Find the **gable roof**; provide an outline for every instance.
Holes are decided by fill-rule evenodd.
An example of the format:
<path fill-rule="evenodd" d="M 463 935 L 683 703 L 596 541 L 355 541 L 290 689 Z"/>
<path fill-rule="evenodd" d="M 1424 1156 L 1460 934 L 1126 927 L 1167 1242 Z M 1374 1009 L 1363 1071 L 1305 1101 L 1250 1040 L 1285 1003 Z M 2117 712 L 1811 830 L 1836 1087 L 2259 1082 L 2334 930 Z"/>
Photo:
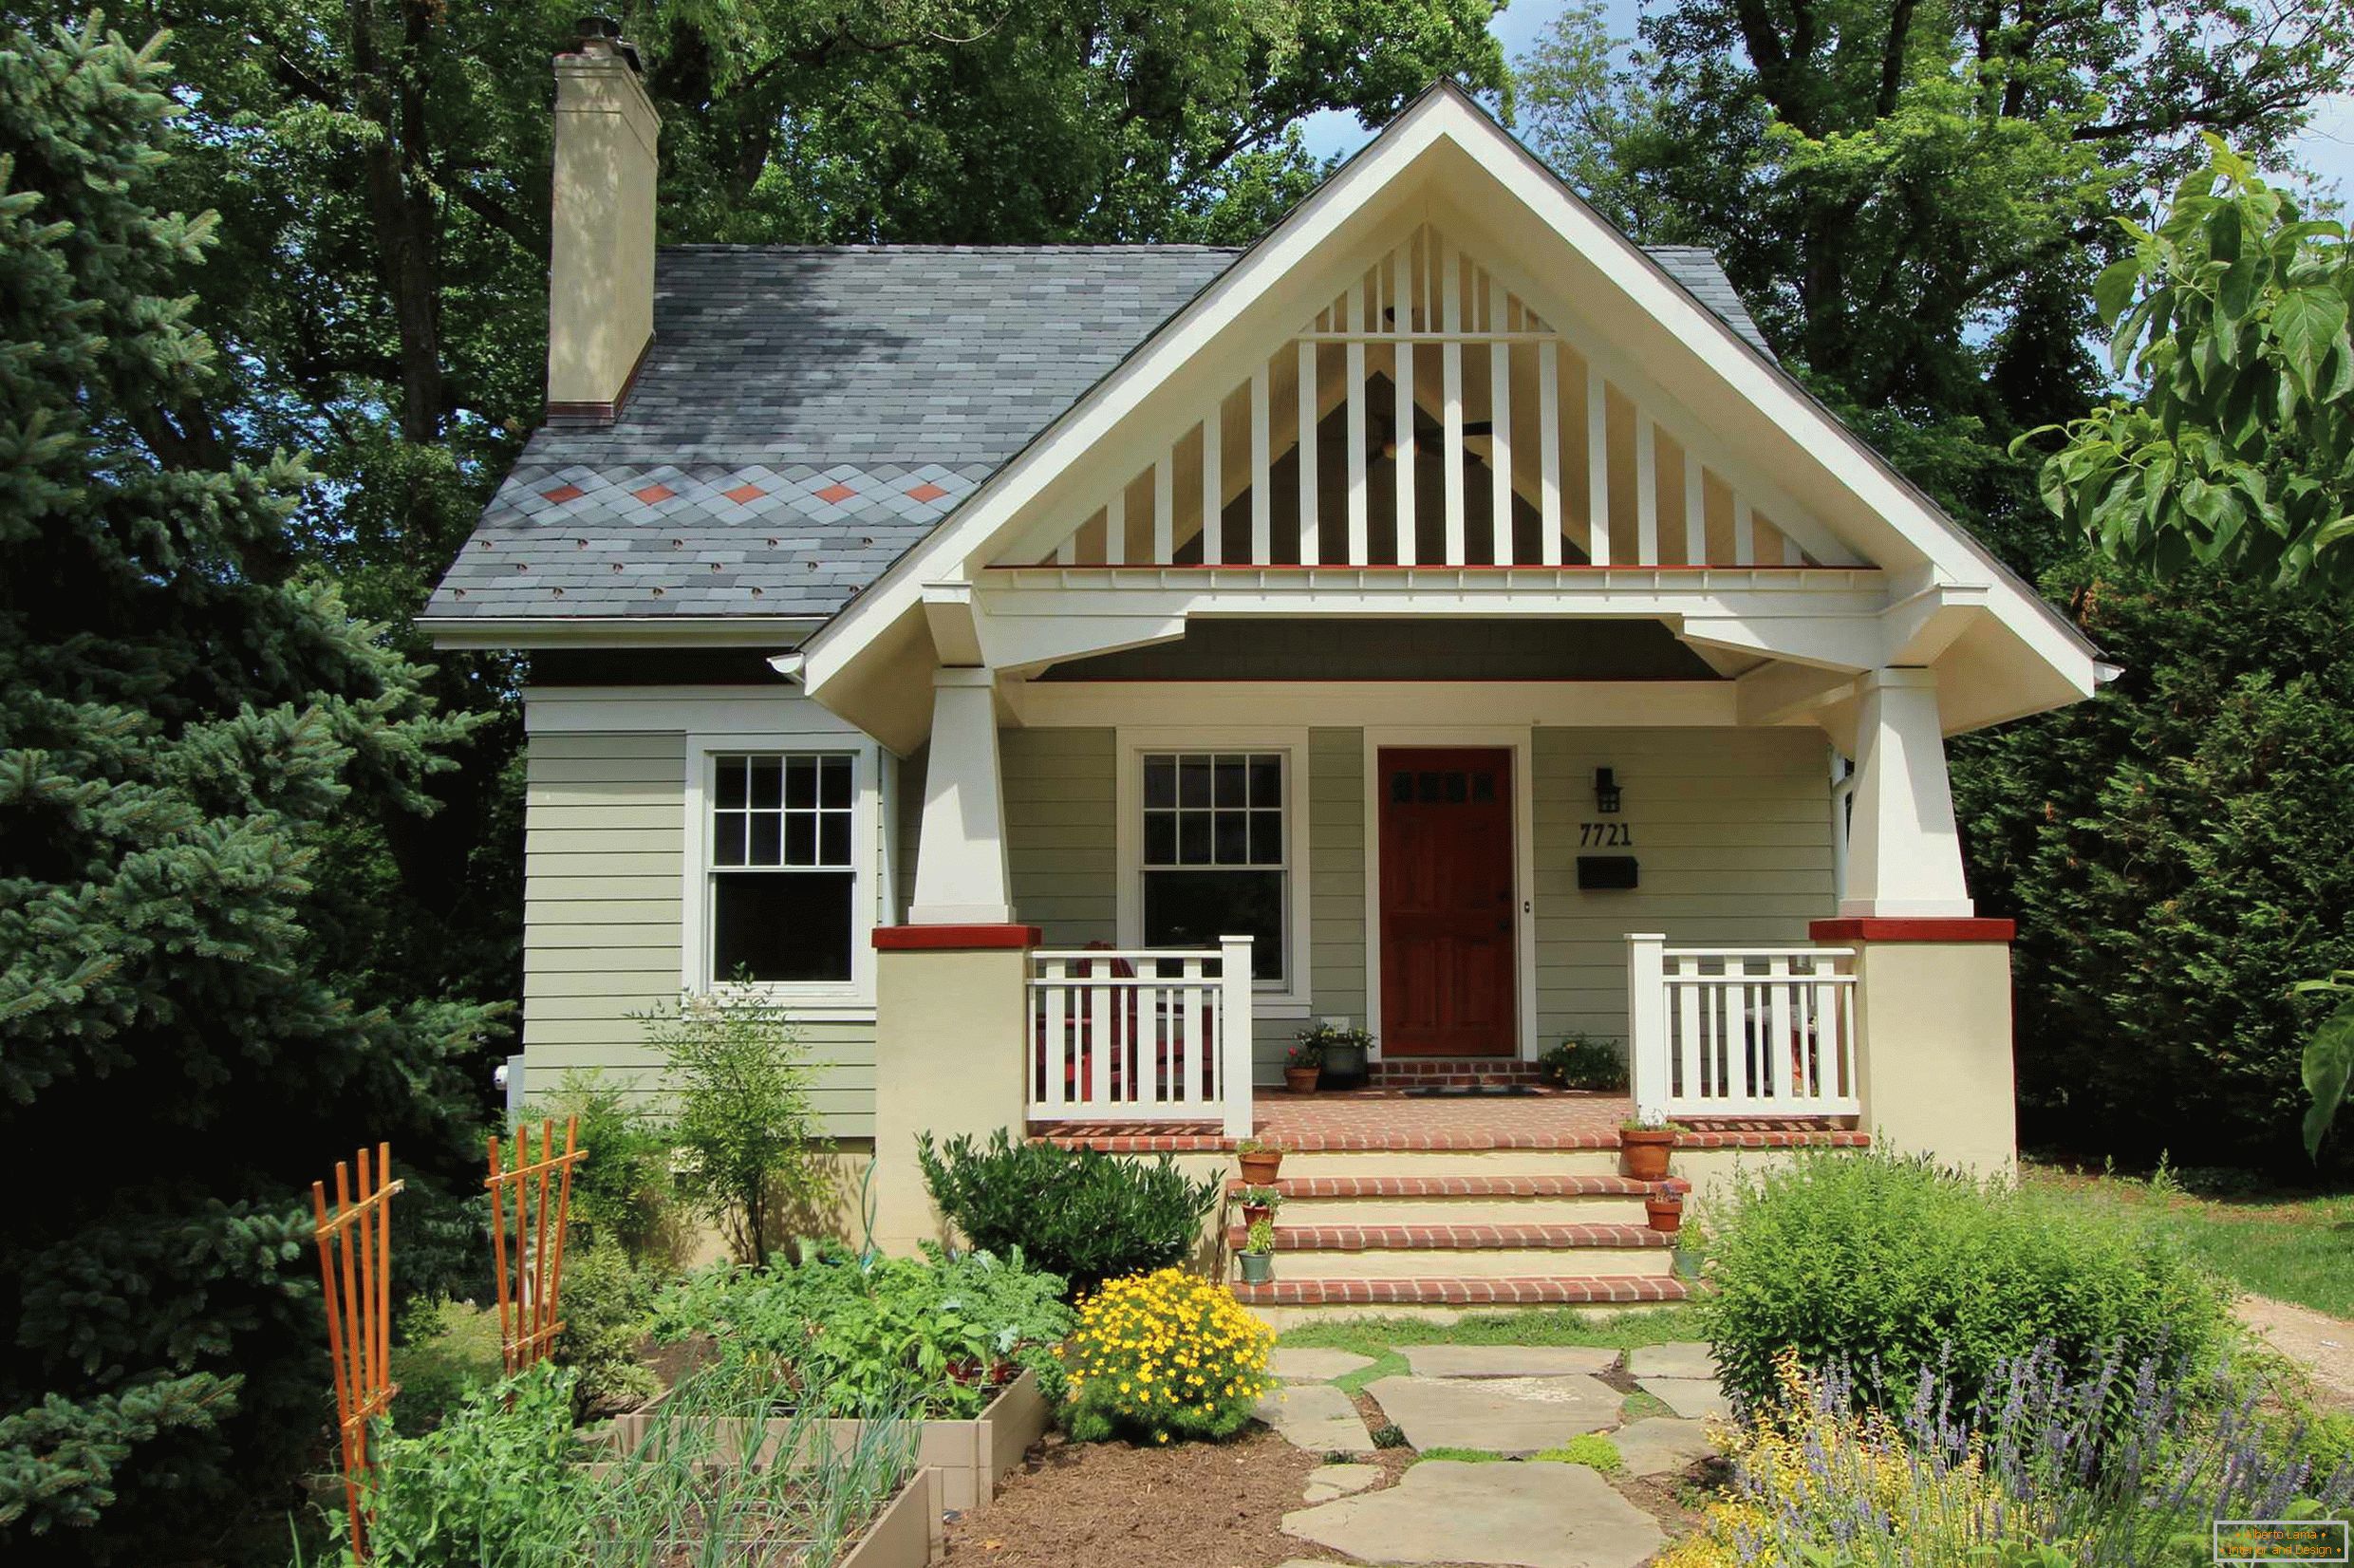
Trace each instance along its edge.
<path fill-rule="evenodd" d="M 625 408 L 612 425 L 551 424 L 532 436 L 423 612 L 426 623 L 605 618 L 824 617 L 841 607 L 1245 252 L 1235 249 L 1156 245 L 1103 247 L 672 247 L 658 255 L 654 342 Z M 1762 354 L 1767 346 L 1711 252 L 1695 247 L 1658 247 L 1652 259 Z"/>

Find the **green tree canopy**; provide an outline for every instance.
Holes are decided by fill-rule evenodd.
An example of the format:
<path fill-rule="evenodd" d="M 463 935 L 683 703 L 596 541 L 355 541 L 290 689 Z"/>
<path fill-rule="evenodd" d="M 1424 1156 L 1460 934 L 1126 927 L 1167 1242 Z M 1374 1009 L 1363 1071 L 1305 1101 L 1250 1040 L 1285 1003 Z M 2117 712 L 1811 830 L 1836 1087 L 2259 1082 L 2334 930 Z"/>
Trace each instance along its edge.
<path fill-rule="evenodd" d="M 473 1163 L 456 1063 L 485 1025 L 479 1009 L 382 986 L 370 951 L 383 917 L 326 856 L 338 835 L 427 810 L 423 783 L 472 721 L 437 717 L 409 666 L 301 560 L 289 521 L 311 479 L 295 459 L 224 457 L 216 352 L 191 322 L 186 282 L 215 238 L 215 223 L 152 205 L 172 140 L 159 44 L 135 48 L 96 26 L 0 38 L 0 1550 L 12 1561 L 238 1559 L 256 1508 L 281 1531 L 294 1476 L 331 1422 L 305 1186 L 362 1141 L 388 1137 L 410 1170 Z"/>

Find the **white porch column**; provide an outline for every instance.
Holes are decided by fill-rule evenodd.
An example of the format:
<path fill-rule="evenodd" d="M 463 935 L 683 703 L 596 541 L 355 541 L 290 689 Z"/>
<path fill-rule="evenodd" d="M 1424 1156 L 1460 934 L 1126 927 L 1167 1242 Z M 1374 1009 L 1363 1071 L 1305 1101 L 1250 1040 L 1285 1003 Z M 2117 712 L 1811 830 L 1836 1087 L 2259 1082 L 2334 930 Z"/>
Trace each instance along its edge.
<path fill-rule="evenodd" d="M 1626 936 L 1628 959 L 1627 1000 L 1630 1081 L 1637 1118 L 1653 1122 L 1666 1120 L 1672 1084 L 1666 1009 L 1664 947 L 1666 940 L 1664 933 L 1630 933 Z"/>
<path fill-rule="evenodd" d="M 1013 920 L 992 670 L 951 666 L 936 671 L 934 707 L 910 924 L 1004 924 Z"/>
<path fill-rule="evenodd" d="M 1845 890 L 1839 908 L 1841 917 L 1945 918 L 1971 916 L 1974 907 L 1966 887 L 1943 746 L 1934 672 L 1918 668 L 1886 668 L 1867 674 L 1860 682 L 1857 767 L 1847 855 Z"/>

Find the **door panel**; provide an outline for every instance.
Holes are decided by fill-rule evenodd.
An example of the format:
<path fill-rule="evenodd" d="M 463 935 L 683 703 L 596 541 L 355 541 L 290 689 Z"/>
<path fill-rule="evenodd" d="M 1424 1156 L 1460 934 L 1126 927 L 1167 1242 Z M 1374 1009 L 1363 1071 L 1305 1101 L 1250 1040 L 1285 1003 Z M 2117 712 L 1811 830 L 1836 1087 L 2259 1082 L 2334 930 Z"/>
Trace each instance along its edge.
<path fill-rule="evenodd" d="M 1386 1056 L 1511 1055 L 1517 1053 L 1511 753 L 1504 749 L 1383 748 L 1378 755 L 1382 1021 L 1380 1048 Z"/>

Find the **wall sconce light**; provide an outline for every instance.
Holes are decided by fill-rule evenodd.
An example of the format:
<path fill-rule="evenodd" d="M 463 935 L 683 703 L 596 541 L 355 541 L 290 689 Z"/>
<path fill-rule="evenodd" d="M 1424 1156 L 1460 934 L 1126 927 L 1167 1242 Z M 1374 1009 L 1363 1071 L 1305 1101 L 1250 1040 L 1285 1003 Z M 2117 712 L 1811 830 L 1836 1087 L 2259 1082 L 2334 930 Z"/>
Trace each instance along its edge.
<path fill-rule="evenodd" d="M 1616 814 L 1621 810 L 1622 792 L 1615 777 L 1614 770 L 1609 767 L 1600 767 L 1596 770 L 1594 784 L 1597 812 L 1601 814 Z"/>

